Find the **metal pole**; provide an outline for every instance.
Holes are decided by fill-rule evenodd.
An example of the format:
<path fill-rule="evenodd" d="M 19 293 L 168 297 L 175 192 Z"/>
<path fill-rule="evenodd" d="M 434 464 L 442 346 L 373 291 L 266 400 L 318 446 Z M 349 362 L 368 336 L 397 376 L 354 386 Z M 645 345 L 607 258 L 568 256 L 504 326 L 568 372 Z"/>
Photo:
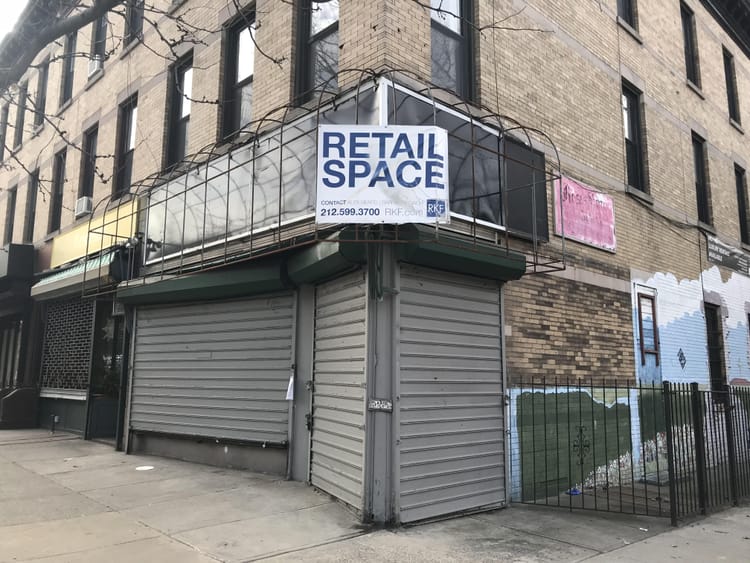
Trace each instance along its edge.
<path fill-rule="evenodd" d="M 738 503 L 737 478 L 736 453 L 734 439 L 734 430 L 732 422 L 734 409 L 731 399 L 731 387 L 728 385 L 724 385 L 725 398 L 724 415 L 726 427 L 726 436 L 729 476 L 729 481 L 732 504 L 736 506 Z"/>
<path fill-rule="evenodd" d="M 698 492 L 698 500 L 700 513 L 705 515 L 707 502 L 706 493 L 706 469 L 705 448 L 703 428 L 703 409 L 701 393 L 696 382 L 690 384 L 695 445 L 696 467 L 696 472 Z"/>
<path fill-rule="evenodd" d="M 670 383 L 666 381 L 663 384 L 663 396 L 666 432 L 667 452 L 669 483 L 670 507 L 670 517 L 672 526 L 677 526 L 677 493 L 674 457 L 675 453 L 674 446 L 673 427 L 671 397 Z"/>

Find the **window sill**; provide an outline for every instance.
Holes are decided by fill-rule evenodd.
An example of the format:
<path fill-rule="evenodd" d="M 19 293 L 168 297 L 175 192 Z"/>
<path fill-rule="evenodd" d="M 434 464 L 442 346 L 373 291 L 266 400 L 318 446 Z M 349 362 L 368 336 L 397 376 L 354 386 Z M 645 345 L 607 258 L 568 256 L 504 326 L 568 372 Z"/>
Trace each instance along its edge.
<path fill-rule="evenodd" d="M 129 191 L 124 191 L 126 192 L 121 192 L 115 193 L 111 195 L 111 202 L 117 203 L 119 205 L 129 202 L 130 200 L 134 198 L 134 194 Z"/>
<path fill-rule="evenodd" d="M 118 58 L 121 60 L 127 57 L 131 51 L 133 51 L 136 47 L 138 45 L 142 42 L 142 36 L 138 36 L 132 39 L 131 39 L 129 43 L 124 46 Z"/>
<path fill-rule="evenodd" d="M 746 243 L 742 242 L 740 246 L 743 251 L 750 253 L 750 243 Z"/>
<path fill-rule="evenodd" d="M 643 201 L 648 204 L 653 205 L 654 201 L 652 196 L 644 191 L 638 189 L 627 184 L 625 188 L 626 193 L 635 198 Z"/>
<path fill-rule="evenodd" d="M 701 88 L 690 80 L 689 79 L 685 81 L 690 90 L 691 90 L 703 100 L 705 100 L 705 96 L 703 93 Z"/>
<path fill-rule="evenodd" d="M 41 124 L 35 125 L 32 131 L 32 138 L 34 138 L 38 136 L 43 130 L 45 125 L 43 121 Z"/>
<path fill-rule="evenodd" d="M 72 96 L 71 98 L 64 102 L 58 109 L 55 115 L 58 117 L 68 109 L 72 104 Z"/>
<path fill-rule="evenodd" d="M 104 74 L 104 69 L 102 68 L 89 76 L 86 85 L 84 86 L 84 90 L 87 90 L 92 87 L 95 83 L 99 81 Z"/>
<path fill-rule="evenodd" d="M 714 226 L 703 222 L 703 221 L 698 220 L 697 224 L 699 229 L 705 232 L 708 232 L 714 235 L 717 235 L 717 232 Z"/>
<path fill-rule="evenodd" d="M 739 132 L 744 135 L 744 130 L 742 126 L 739 122 L 734 119 L 730 117 L 729 119 L 730 125 L 736 129 Z"/>
<path fill-rule="evenodd" d="M 186 0 L 172 0 L 171 4 L 168 9 L 168 14 L 171 14 L 180 8 L 184 4 L 185 4 Z"/>
<path fill-rule="evenodd" d="M 618 25 L 624 29 L 628 34 L 640 44 L 643 45 L 643 40 L 638 31 L 631 25 L 621 17 L 617 15 L 617 21 Z"/>
<path fill-rule="evenodd" d="M 43 243 L 47 243 L 51 241 L 57 236 L 60 234 L 60 229 L 51 232 L 46 235 L 42 240 Z"/>

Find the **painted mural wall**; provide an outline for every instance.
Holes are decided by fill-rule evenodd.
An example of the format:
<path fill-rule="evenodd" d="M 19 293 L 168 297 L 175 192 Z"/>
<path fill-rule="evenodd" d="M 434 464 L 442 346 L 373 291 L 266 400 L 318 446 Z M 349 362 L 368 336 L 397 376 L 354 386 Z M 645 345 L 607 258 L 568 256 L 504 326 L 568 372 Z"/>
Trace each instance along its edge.
<path fill-rule="evenodd" d="M 708 362 L 706 326 L 703 307 L 704 301 L 720 306 L 724 343 L 724 359 L 728 384 L 737 385 L 750 385 L 750 328 L 747 323 L 750 312 L 750 278 L 736 273 L 723 278 L 718 267 L 714 266 L 702 272 L 698 279 L 677 279 L 672 273 L 657 273 L 647 277 L 633 277 L 633 303 L 636 364 L 639 382 L 647 384 L 665 381 L 685 383 L 694 382 L 707 386 L 710 382 Z M 639 316 L 639 295 L 653 295 L 659 345 L 658 366 L 654 355 L 646 354 L 645 363 L 641 350 L 641 341 L 648 343 L 650 336 L 647 329 L 641 330 L 641 320 Z"/>

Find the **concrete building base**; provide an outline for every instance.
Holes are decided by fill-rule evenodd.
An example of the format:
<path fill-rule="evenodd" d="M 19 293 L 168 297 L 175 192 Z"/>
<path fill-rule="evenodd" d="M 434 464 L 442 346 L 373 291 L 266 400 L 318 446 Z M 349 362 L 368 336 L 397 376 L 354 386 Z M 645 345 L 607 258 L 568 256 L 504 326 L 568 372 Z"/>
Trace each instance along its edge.
<path fill-rule="evenodd" d="M 246 470 L 275 475 L 286 475 L 287 467 L 287 448 L 226 443 L 208 438 L 202 439 L 133 432 L 130 437 L 129 453 L 154 455 L 220 467 Z"/>

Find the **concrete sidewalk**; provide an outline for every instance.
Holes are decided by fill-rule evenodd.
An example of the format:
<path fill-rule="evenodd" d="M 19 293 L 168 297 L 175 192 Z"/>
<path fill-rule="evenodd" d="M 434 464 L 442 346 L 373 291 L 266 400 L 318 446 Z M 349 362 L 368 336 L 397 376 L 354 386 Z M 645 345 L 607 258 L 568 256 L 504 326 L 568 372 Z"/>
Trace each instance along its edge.
<path fill-rule="evenodd" d="M 746 561 L 750 553 L 750 509 L 733 509 L 680 530 L 671 530 L 666 519 L 572 512 L 523 506 L 396 530 L 368 530 L 343 506 L 306 485 L 260 474 L 229 470 L 147 456 L 127 456 L 106 445 L 83 441 L 73 436 L 34 431 L 0 431 L 0 561 L 101 562 L 188 562 L 272 560 L 277 561 L 582 561 L 634 561 L 676 559 L 688 561 Z"/>

